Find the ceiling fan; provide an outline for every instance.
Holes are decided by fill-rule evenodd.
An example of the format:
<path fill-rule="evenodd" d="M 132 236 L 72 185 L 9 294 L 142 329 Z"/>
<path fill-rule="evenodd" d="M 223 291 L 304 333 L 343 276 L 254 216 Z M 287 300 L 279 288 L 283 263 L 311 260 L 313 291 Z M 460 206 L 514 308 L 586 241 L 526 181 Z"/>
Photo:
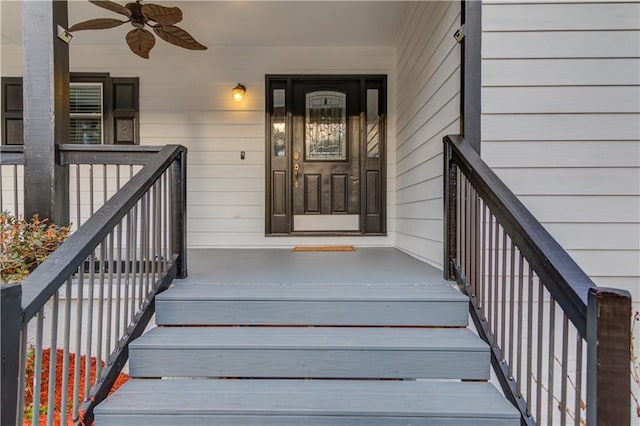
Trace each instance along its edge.
<path fill-rule="evenodd" d="M 108 18 L 97 18 L 78 23 L 69 28 L 69 32 L 113 28 L 129 22 L 135 27 L 126 36 L 126 42 L 133 53 L 148 60 L 150 50 L 155 46 L 155 39 L 152 33 L 143 27 L 149 26 L 157 36 L 169 43 L 190 50 L 206 50 L 207 47 L 199 43 L 186 31 L 174 25 L 182 20 L 182 11 L 177 7 L 169 7 L 148 3 L 143 4 L 138 0 L 134 3 L 129 3 L 124 6 L 108 0 L 88 0 L 92 4 L 125 16 L 129 20 L 123 20 Z"/>

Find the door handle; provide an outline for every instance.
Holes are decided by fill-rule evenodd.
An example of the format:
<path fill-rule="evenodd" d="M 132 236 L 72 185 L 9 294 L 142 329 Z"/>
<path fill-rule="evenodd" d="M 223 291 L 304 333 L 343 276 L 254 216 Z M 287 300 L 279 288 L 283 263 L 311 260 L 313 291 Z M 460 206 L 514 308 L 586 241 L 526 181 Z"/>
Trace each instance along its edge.
<path fill-rule="evenodd" d="M 293 169 L 294 173 L 294 187 L 297 188 L 299 187 L 299 179 L 298 181 L 299 175 L 299 164 L 295 164 Z"/>

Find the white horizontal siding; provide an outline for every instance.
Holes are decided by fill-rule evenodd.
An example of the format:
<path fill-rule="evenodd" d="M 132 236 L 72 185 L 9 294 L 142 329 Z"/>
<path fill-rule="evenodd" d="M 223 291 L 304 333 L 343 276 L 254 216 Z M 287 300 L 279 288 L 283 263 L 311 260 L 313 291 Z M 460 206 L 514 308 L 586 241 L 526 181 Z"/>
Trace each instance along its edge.
<path fill-rule="evenodd" d="M 451 36 L 460 24 L 460 2 L 446 2 L 414 2 L 409 6 L 397 42 L 397 68 L 398 82 L 396 170 L 396 246 L 412 255 L 441 268 L 443 232 L 442 208 L 442 139 L 445 135 L 459 132 L 460 93 L 460 48 Z"/>
<path fill-rule="evenodd" d="M 627 288 L 638 298 L 640 283 L 639 261 L 640 257 L 640 3 L 636 2 L 485 2 L 483 6 L 482 155 L 485 160 L 597 284 Z"/>

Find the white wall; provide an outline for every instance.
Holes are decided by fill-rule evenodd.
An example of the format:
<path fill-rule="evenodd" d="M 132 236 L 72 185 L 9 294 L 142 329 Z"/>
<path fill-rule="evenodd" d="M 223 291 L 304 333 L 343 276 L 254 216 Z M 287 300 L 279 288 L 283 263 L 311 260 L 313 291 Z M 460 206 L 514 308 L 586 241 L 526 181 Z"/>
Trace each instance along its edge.
<path fill-rule="evenodd" d="M 188 148 L 188 242 L 190 247 L 248 247 L 326 244 L 393 245 L 395 222 L 395 99 L 395 51 L 393 47 L 260 47 L 212 48 L 203 52 L 186 51 L 159 41 L 152 51 L 150 60 L 143 60 L 130 53 L 123 40 L 122 46 L 93 46 L 71 45 L 70 58 L 72 72 L 110 72 L 112 76 L 140 76 L 140 131 L 142 143 L 151 145 L 182 144 Z M 264 77 L 271 73 L 308 74 L 363 73 L 388 75 L 388 224 L 388 237 L 288 238 L 264 236 L 264 152 L 265 124 Z M 21 75 L 21 54 L 19 46 L 3 46 L 2 76 Z M 244 102 L 236 103 L 231 100 L 231 90 L 240 81 L 248 87 Z M 240 151 L 246 151 L 246 160 L 240 160 Z"/>
<path fill-rule="evenodd" d="M 442 267 L 443 249 L 442 194 L 443 190 L 442 173 L 442 139 L 446 134 L 459 134 L 460 50 L 452 36 L 460 24 L 460 3 L 456 1 L 443 2 L 414 2 L 409 7 L 397 41 L 397 65 L 398 85 L 396 169 L 396 243 L 397 247 L 437 267 Z"/>
<path fill-rule="evenodd" d="M 640 296 L 640 2 L 539 4 L 515 2 L 486 2 L 483 6 L 482 157 L 505 182 L 598 285 L 627 288 L 637 301 Z"/>

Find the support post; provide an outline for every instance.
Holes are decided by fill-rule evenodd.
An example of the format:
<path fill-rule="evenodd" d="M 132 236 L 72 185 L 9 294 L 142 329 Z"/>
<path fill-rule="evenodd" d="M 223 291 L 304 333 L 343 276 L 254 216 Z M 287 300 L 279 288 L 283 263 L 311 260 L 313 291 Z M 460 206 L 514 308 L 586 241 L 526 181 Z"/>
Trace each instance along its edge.
<path fill-rule="evenodd" d="M 69 190 L 68 171 L 66 167 L 58 164 L 56 160 L 56 144 L 65 143 L 69 134 L 69 54 L 68 45 L 57 37 L 57 25 L 67 28 L 68 23 L 67 0 L 48 0 L 46 1 L 22 1 L 23 57 L 23 104 L 25 171 L 24 175 L 25 217 L 29 218 L 36 213 L 54 223 L 61 225 L 69 225 Z"/>
<path fill-rule="evenodd" d="M 22 286 L 18 284 L 2 284 L 1 289 L 0 309 L 1 323 L 0 349 L 1 357 L 1 403 L 0 424 L 9 426 L 17 424 L 18 395 L 20 367 L 20 336 L 22 325 Z"/>
<path fill-rule="evenodd" d="M 452 150 L 447 137 L 444 138 L 443 173 L 444 189 L 443 193 L 444 199 L 444 259 L 443 272 L 445 280 L 455 280 L 453 260 L 457 258 L 457 168 L 455 163 L 452 158 Z"/>
<path fill-rule="evenodd" d="M 608 288 L 593 288 L 589 290 L 587 317 L 587 340 L 588 344 L 587 361 L 587 423 L 602 426 L 630 424 L 630 355 L 631 333 L 631 297 L 628 291 Z"/>
<path fill-rule="evenodd" d="M 187 277 L 187 237 L 186 214 L 187 178 L 186 171 L 187 167 L 186 154 L 186 149 L 180 155 L 173 163 L 171 167 L 172 178 L 171 191 L 172 209 L 171 213 L 172 233 L 172 253 L 178 255 L 177 264 L 178 268 L 176 278 L 182 279 Z"/>
<path fill-rule="evenodd" d="M 482 18 L 482 2 L 473 0 L 462 0 L 461 21 L 464 32 L 464 38 L 461 43 L 461 68 L 462 80 L 461 95 L 462 135 L 478 154 L 480 154 L 481 136 L 481 56 Z"/>

